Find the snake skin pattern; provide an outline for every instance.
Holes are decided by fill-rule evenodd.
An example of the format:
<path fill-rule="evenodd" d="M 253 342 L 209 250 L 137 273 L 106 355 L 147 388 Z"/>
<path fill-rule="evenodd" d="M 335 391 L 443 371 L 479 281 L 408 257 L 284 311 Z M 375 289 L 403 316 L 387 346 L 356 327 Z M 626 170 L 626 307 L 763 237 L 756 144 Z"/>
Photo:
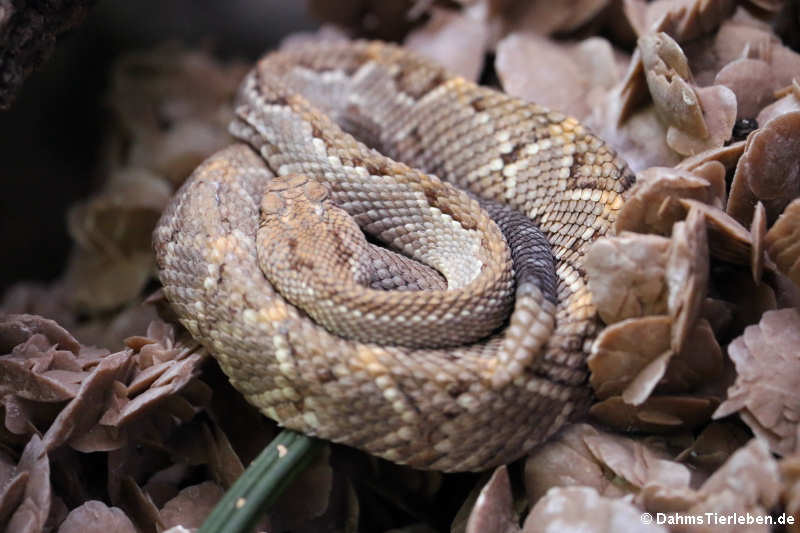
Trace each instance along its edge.
<path fill-rule="evenodd" d="M 609 229 L 634 178 L 626 166 L 605 143 L 585 130 L 576 120 L 467 81 L 399 47 L 374 41 L 299 45 L 265 56 L 242 82 L 231 132 L 244 142 L 214 154 L 197 169 L 171 201 L 153 234 L 159 272 L 167 297 L 187 329 L 213 353 L 235 387 L 268 416 L 298 431 L 354 446 L 390 460 L 420 468 L 450 471 L 481 470 L 517 459 L 586 409 L 591 399 L 585 361 L 599 324 L 581 265 L 586 246 Z M 448 288 L 420 265 L 422 281 L 410 291 L 384 291 L 406 287 L 400 256 L 385 250 L 377 260 L 379 274 L 360 272 L 352 252 L 323 252 L 322 225 L 301 222 L 314 212 L 342 229 L 347 223 L 330 214 L 340 207 L 371 238 L 442 273 Z M 313 271 L 324 255 L 329 266 L 356 281 L 300 287 L 292 273 Z M 326 316 L 331 308 L 360 321 L 337 332 Z M 504 206 L 493 220 L 465 190 Z M 312 251 L 280 252 L 289 248 L 309 250 L 288 232 L 293 224 L 312 242 Z M 284 288 L 295 296 L 281 295 L 269 277 L 287 275 Z M 553 253 L 542 249 L 530 222 L 542 230 Z M 284 231 L 286 246 L 259 252 L 257 241 L 268 248 Z M 401 298 L 422 304 L 412 310 L 394 306 Z M 469 341 L 458 341 L 451 330 L 473 332 Z M 554 281 L 546 282 L 547 263 L 554 260 Z"/>

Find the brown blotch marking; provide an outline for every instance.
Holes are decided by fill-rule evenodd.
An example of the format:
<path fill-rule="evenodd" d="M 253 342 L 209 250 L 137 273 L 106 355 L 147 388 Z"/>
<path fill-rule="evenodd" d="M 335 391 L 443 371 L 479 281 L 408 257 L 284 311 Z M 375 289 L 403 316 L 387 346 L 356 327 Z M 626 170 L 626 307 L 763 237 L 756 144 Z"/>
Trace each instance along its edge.
<path fill-rule="evenodd" d="M 383 176 L 388 175 L 391 173 L 389 165 L 383 159 L 373 160 L 365 160 L 357 156 L 350 157 L 350 162 L 353 167 L 364 167 L 371 176 Z"/>
<path fill-rule="evenodd" d="M 419 126 L 414 126 L 400 142 L 402 147 L 415 149 L 416 152 L 424 148 L 423 146 L 423 139 L 421 133 L 420 135 Z"/>
<path fill-rule="evenodd" d="M 298 246 L 298 240 L 294 237 L 289 237 L 287 244 L 289 251 L 289 262 L 292 269 L 297 270 L 305 269 L 308 270 L 314 270 L 315 263 L 307 258 L 305 253 L 296 253 Z"/>
<path fill-rule="evenodd" d="M 469 386 L 459 381 L 459 382 L 451 384 L 447 386 L 446 390 L 449 396 L 454 399 L 457 399 L 460 395 L 468 390 Z"/>
<path fill-rule="evenodd" d="M 520 152 L 525 145 L 526 144 L 515 144 L 510 153 L 501 154 L 501 159 L 506 165 L 514 162 L 518 160 Z"/>
<path fill-rule="evenodd" d="M 218 270 L 217 285 L 221 285 L 222 283 L 226 267 L 226 263 L 222 262 L 224 263 L 221 263 Z"/>
<path fill-rule="evenodd" d="M 288 99 L 284 96 L 279 94 L 272 96 L 267 96 L 265 95 L 264 99 L 267 104 L 272 105 L 288 106 L 290 103 Z"/>
<path fill-rule="evenodd" d="M 572 186 L 579 188 L 588 188 L 593 189 L 597 187 L 597 180 L 591 176 L 585 175 L 579 175 L 579 168 L 585 164 L 585 154 L 581 152 L 577 152 L 572 155 L 573 161 L 569 169 L 569 177 L 566 179 L 573 180 L 574 185 Z"/>
<path fill-rule="evenodd" d="M 448 78 L 442 71 L 437 71 L 436 75 L 432 79 L 428 80 L 428 82 L 422 89 L 422 95 L 432 91 L 438 87 L 446 82 Z"/>
<path fill-rule="evenodd" d="M 293 270 L 314 270 L 315 263 L 304 257 L 303 258 L 301 253 L 300 256 L 290 256 L 289 261 L 291 266 Z"/>
<path fill-rule="evenodd" d="M 427 79 L 420 86 L 416 86 L 416 81 L 412 75 L 420 71 L 413 69 L 406 70 L 400 68 L 393 76 L 399 90 L 415 99 L 419 99 L 423 96 L 446 82 L 448 78 L 443 71 L 437 70 L 433 77 Z"/>
<path fill-rule="evenodd" d="M 422 142 L 422 136 L 419 131 L 419 127 L 418 126 L 414 126 L 409 132 L 408 134 L 409 138 L 413 140 L 414 143 L 421 144 Z"/>
<path fill-rule="evenodd" d="M 410 130 L 406 136 L 397 143 L 396 148 L 398 154 L 405 154 L 399 159 L 404 160 L 415 160 L 425 149 L 425 144 L 417 126 L 415 126 Z"/>
<path fill-rule="evenodd" d="M 326 367 L 321 368 L 317 367 L 316 370 L 316 375 L 320 383 L 324 384 L 336 380 L 336 377 L 330 369 Z"/>
<path fill-rule="evenodd" d="M 443 214 L 449 215 L 452 219 L 456 221 L 466 230 L 473 230 L 477 229 L 477 222 L 472 216 L 465 213 L 457 213 L 444 203 L 440 201 L 439 196 L 435 188 L 423 183 L 422 186 L 423 192 L 430 206 L 438 208 Z"/>
<path fill-rule="evenodd" d="M 617 168 L 621 168 L 621 176 L 619 179 L 619 183 L 621 183 L 622 191 L 626 190 L 634 184 L 636 180 L 636 176 L 634 172 L 623 162 L 615 160 L 615 165 Z"/>
<path fill-rule="evenodd" d="M 319 126 L 316 122 L 312 117 L 308 115 L 304 115 L 304 117 L 311 125 L 311 134 L 313 138 L 317 138 L 323 141 L 323 143 L 327 149 L 331 149 L 334 145 L 332 144 L 329 138 Z"/>
<path fill-rule="evenodd" d="M 246 308 L 253 309 L 257 308 L 257 307 L 254 303 L 250 301 L 248 296 L 247 293 L 242 293 L 242 298 L 245 303 Z"/>
<path fill-rule="evenodd" d="M 481 112 L 489 108 L 487 100 L 484 96 L 478 96 L 469 101 L 469 105 L 477 112 Z"/>
<path fill-rule="evenodd" d="M 358 162 L 358 166 L 363 166 L 367 171 L 370 175 L 377 176 L 384 176 L 390 174 L 390 168 L 384 160 L 380 159 L 377 162 L 373 161 L 363 161 L 355 158 Z"/>

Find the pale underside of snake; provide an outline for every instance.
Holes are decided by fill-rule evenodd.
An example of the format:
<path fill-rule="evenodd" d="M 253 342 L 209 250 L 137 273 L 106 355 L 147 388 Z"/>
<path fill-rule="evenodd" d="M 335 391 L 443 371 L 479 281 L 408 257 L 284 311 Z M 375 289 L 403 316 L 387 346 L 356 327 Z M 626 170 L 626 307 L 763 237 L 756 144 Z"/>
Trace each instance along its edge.
<path fill-rule="evenodd" d="M 197 169 L 172 200 L 153 234 L 159 272 L 168 299 L 188 331 L 212 351 L 234 386 L 267 415 L 287 427 L 366 450 L 391 461 L 445 471 L 481 470 L 516 459 L 585 411 L 591 399 L 585 358 L 600 327 L 581 265 L 587 245 L 610 228 L 634 176 L 609 147 L 573 119 L 467 81 L 399 47 L 375 42 L 303 44 L 265 56 L 246 77 L 238 94 L 232 133 L 244 142 L 216 153 Z M 494 221 L 469 193 L 488 199 Z M 370 244 L 355 228 L 353 221 L 370 237 L 395 251 Z"/>

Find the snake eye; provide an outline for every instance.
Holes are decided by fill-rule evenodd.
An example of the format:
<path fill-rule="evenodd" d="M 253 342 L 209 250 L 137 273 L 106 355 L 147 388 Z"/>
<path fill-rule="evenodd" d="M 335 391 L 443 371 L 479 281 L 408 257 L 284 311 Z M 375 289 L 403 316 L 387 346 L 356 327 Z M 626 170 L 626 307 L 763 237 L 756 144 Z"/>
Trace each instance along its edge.
<path fill-rule="evenodd" d="M 324 185 L 316 181 L 312 180 L 304 184 L 304 191 L 307 199 L 313 202 L 321 202 L 328 198 L 329 194 L 328 188 Z"/>

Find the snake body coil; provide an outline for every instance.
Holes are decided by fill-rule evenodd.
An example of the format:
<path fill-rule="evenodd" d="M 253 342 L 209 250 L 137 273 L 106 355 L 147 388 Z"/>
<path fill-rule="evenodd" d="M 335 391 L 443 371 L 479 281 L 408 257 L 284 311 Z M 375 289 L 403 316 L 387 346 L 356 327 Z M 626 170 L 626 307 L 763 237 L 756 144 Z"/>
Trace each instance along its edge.
<path fill-rule="evenodd" d="M 159 272 L 167 296 L 186 328 L 214 354 L 235 387 L 268 416 L 293 429 L 357 447 L 393 461 L 421 468 L 455 471 L 483 469 L 518 458 L 586 408 L 591 397 L 586 381 L 586 355 L 599 327 L 581 266 L 586 245 L 609 229 L 634 177 L 615 153 L 573 119 L 470 83 L 400 48 L 380 43 L 357 42 L 301 45 L 264 57 L 242 83 L 231 131 L 244 142 L 217 153 L 199 167 L 172 200 L 153 234 Z M 338 208 L 347 213 L 364 232 L 400 253 L 376 247 L 352 230 Z M 469 195 L 451 184 L 489 200 L 490 215 Z M 531 226 L 531 220 L 543 231 L 553 253 Z M 346 281 L 326 282 L 326 272 L 346 277 Z"/>

